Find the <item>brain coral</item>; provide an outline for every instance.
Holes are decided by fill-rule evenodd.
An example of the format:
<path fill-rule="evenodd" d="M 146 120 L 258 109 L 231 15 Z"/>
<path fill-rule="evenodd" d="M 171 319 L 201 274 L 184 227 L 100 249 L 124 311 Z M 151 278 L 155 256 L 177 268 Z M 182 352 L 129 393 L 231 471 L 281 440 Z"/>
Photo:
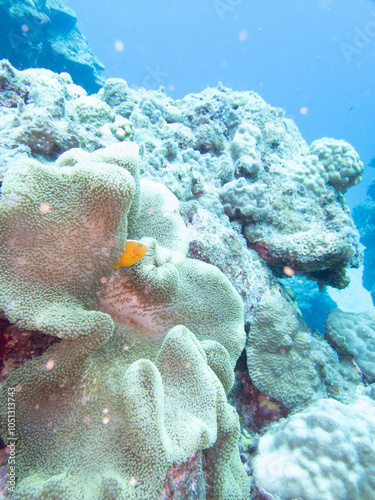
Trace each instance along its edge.
<path fill-rule="evenodd" d="M 133 143 L 125 142 L 92 155 L 67 154 L 58 166 L 45 166 L 33 161 L 23 161 L 9 170 L 5 176 L 0 204 L 1 241 L 0 245 L 1 307 L 10 321 L 60 338 L 40 356 L 27 361 L 9 375 L 1 390 L 0 433 L 8 441 L 5 408 L 9 390 L 17 386 L 17 485 L 11 498 L 75 500 L 130 499 L 139 500 L 159 498 L 169 466 L 185 463 L 203 449 L 206 481 L 212 500 L 246 500 L 249 494 L 249 484 L 238 454 L 239 421 L 236 412 L 225 400 L 233 379 L 233 368 L 244 344 L 242 301 L 227 279 L 215 266 L 184 258 L 187 247 L 183 241 L 177 244 L 178 258 L 173 253 L 173 241 L 181 226 L 176 209 L 166 210 L 166 201 L 174 199 L 167 189 L 157 189 L 154 183 L 146 183 L 145 203 L 137 204 L 137 158 Z M 138 219 L 141 236 L 150 248 L 145 257 L 131 268 L 112 269 L 132 231 L 136 232 Z M 157 225 L 150 230 L 150 207 L 155 210 Z M 162 247 L 150 236 L 160 237 Z"/>
<path fill-rule="evenodd" d="M 375 379 L 375 312 L 371 311 L 360 313 L 346 313 L 337 308 L 331 311 L 326 322 L 326 337 L 340 355 L 353 357 L 357 365 L 364 374 L 371 378 Z"/>
<path fill-rule="evenodd" d="M 371 499 L 375 498 L 375 441 L 373 431 L 375 424 L 375 403 L 368 398 L 362 398 L 352 405 L 348 406 L 331 399 L 320 400 L 306 410 L 274 425 L 259 441 L 258 455 L 255 461 L 255 477 L 261 487 L 269 492 L 288 499 L 301 498 L 305 500 L 328 500 Z"/>
<path fill-rule="evenodd" d="M 255 313 L 254 323 L 250 330 L 246 345 L 248 368 L 253 385 L 263 393 L 276 399 L 294 411 L 305 407 L 315 400 L 327 394 L 326 384 L 332 392 L 338 394 L 340 386 L 339 380 L 335 374 L 337 367 L 337 355 L 323 340 L 312 336 L 306 326 L 297 315 L 293 307 L 281 294 L 277 289 L 265 292 Z"/>

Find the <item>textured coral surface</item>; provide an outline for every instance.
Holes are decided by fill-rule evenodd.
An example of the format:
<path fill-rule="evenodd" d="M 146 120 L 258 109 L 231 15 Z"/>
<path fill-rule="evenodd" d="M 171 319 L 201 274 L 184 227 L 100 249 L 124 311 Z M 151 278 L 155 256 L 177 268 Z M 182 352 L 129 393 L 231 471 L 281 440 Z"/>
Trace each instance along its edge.
<path fill-rule="evenodd" d="M 315 142 L 310 149 L 291 120 L 285 118 L 283 111 L 269 106 L 255 92 L 234 92 L 221 86 L 174 101 L 161 91 L 132 90 L 123 80 L 109 79 L 96 96 L 89 96 L 65 75 L 56 75 L 44 70 L 17 71 L 4 61 L 0 71 L 3 87 L 7 89 L 7 108 L 0 133 L 0 155 L 3 159 L 1 169 L 5 171 L 15 158 L 29 156 L 53 160 L 62 152 L 74 147 L 81 147 L 89 151 L 133 138 L 140 148 L 140 176 L 163 182 L 181 201 L 195 200 L 220 218 L 223 225 L 229 221 L 239 225 L 249 244 L 280 276 L 285 265 L 292 267 L 295 273 L 341 289 L 349 283 L 344 270 L 349 266 L 358 266 L 361 259 L 358 234 L 352 221 L 342 193 L 361 180 L 363 166 L 353 148 L 345 142 L 326 138 Z"/>
<path fill-rule="evenodd" d="M 330 491 L 344 492 L 342 498 L 374 498 L 373 480 L 360 476 L 373 473 L 363 458 L 373 444 L 360 448 L 355 414 L 362 416 L 363 408 L 354 398 L 369 381 L 347 355 L 363 359 L 363 349 L 349 351 L 350 343 L 328 342 L 305 323 L 284 278 L 301 276 L 319 284 L 343 288 L 348 285 L 347 268 L 360 266 L 362 255 L 358 234 L 345 201 L 344 192 L 361 180 L 363 165 L 354 149 L 343 140 L 323 138 L 308 146 L 293 122 L 252 92 L 235 92 L 220 86 L 174 101 L 162 91 L 133 90 L 121 79 L 109 79 L 96 95 L 90 95 L 65 72 L 59 75 L 43 69 L 17 71 L 6 61 L 0 62 L 0 240 L 1 378 L 0 433 L 6 445 L 12 436 L 6 424 L 8 388 L 14 396 L 17 413 L 17 480 L 13 499 L 159 499 L 260 500 L 284 497 L 331 500 Z M 328 408 L 337 413 L 345 440 L 336 431 L 337 451 L 343 458 L 325 468 L 336 441 L 322 447 L 316 463 L 293 462 L 291 478 L 278 467 L 268 470 L 266 443 L 271 443 L 272 453 L 311 454 L 311 429 L 320 437 Z M 113 269 L 130 238 L 148 247 L 147 254 L 132 266 Z M 0 468 L 0 489 L 6 488 L 6 464 Z M 312 419 L 300 436 L 292 425 Z M 351 442 L 353 460 L 345 458 L 345 441 Z M 5 463 L 11 448 L 1 451 Z"/>
<path fill-rule="evenodd" d="M 215 266 L 185 258 L 188 247 L 179 231 L 183 223 L 177 210 L 167 202 L 175 197 L 166 189 L 149 182 L 144 186 L 147 202 L 139 206 L 142 192 L 138 177 L 137 148 L 131 143 L 124 143 L 96 153 L 72 164 L 84 155 L 69 155 L 56 167 L 46 167 L 35 161 L 20 161 L 5 175 L 0 203 L 2 234 L 0 249 L 2 273 L 1 304 L 6 316 L 21 327 L 40 330 L 61 340 L 11 371 L 3 385 L 1 398 L 2 434 L 7 441 L 13 437 L 6 425 L 6 401 L 11 391 L 17 403 L 17 485 L 12 498 L 102 499 L 155 498 L 162 494 L 166 475 L 172 466 L 180 467 L 203 449 L 210 476 L 205 481 L 213 499 L 246 499 L 249 485 L 237 452 L 239 424 L 237 413 L 225 400 L 233 381 L 233 367 L 244 346 L 243 305 L 239 296 L 225 276 Z M 136 226 L 149 245 L 148 255 L 131 268 L 112 269 L 127 235 Z M 171 249 L 178 236 L 182 239 L 175 256 Z M 11 361 L 9 341 L 2 346 Z M 147 212 L 151 201 L 155 215 Z M 146 224 L 147 217 L 153 217 L 153 225 Z M 37 343 L 39 333 L 32 340 Z"/>
<path fill-rule="evenodd" d="M 288 499 L 301 498 L 308 500 L 320 500 L 374 499 L 374 486 L 375 443 L 372 430 L 375 424 L 375 406 L 373 401 L 368 398 L 358 400 L 353 406 L 346 406 L 334 400 L 320 400 L 308 409 L 278 424 L 268 433 L 260 439 L 259 454 L 255 462 L 255 476 L 260 485 L 272 493 Z"/>
<path fill-rule="evenodd" d="M 35 0 L 25 2 L 21 0 L 1 0 L 0 5 L 0 44 L 2 48 L 2 57 L 8 58 L 16 68 L 41 67 L 57 71 L 63 68 L 73 76 L 74 80 L 91 92 L 97 91 L 104 81 L 101 74 L 105 67 L 95 58 L 86 39 L 82 33 L 76 16 L 72 9 L 60 0 Z M 21 31 L 20 26 L 26 26 Z"/>
<path fill-rule="evenodd" d="M 365 375 L 371 379 L 375 379 L 375 311 L 370 311 L 363 313 L 346 313 L 338 309 L 333 309 L 329 315 L 326 324 L 326 337 L 331 344 L 341 356 L 348 356 L 353 358 L 357 366 Z"/>

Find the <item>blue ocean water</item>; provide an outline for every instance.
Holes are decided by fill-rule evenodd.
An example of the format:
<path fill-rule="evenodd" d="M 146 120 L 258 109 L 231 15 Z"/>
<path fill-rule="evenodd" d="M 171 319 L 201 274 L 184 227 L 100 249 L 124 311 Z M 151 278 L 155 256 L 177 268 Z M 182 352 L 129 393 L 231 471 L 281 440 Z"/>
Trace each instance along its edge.
<path fill-rule="evenodd" d="M 119 77 L 125 79 L 130 86 L 152 88 L 165 87 L 167 94 L 175 98 L 182 98 L 188 93 L 201 91 L 207 86 L 216 86 L 219 81 L 235 90 L 254 90 L 273 106 L 282 107 L 297 124 L 308 143 L 323 136 L 345 139 L 355 147 L 366 166 L 375 155 L 375 2 L 370 0 L 282 0 L 191 0 L 187 2 L 164 0 L 153 2 L 142 0 L 135 2 L 120 0 L 70 0 L 66 3 L 75 11 L 83 31 L 96 55 L 106 67 L 106 77 Z M 366 168 L 363 183 L 350 189 L 346 196 L 347 203 L 352 207 L 365 197 L 367 186 L 375 177 L 375 169 Z"/>

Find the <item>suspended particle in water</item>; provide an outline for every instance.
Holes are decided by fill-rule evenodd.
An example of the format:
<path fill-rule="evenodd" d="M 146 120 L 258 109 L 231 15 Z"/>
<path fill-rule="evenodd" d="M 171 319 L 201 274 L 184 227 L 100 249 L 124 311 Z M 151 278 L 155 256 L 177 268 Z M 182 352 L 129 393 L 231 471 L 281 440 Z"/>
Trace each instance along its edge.
<path fill-rule="evenodd" d="M 116 40 L 114 44 L 115 50 L 118 52 L 122 52 L 124 49 L 124 45 L 122 41 L 120 40 Z"/>

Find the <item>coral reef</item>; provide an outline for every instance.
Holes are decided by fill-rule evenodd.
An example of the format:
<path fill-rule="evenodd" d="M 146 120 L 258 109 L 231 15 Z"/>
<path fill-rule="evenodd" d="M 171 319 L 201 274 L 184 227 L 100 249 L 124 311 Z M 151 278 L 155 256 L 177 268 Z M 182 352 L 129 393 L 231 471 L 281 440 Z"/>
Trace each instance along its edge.
<path fill-rule="evenodd" d="M 239 500 L 271 498 L 257 468 L 254 482 L 253 465 L 259 435 L 282 427 L 326 404 L 343 414 L 353 408 L 331 400 L 352 403 L 356 389 L 364 384 L 360 370 L 342 352 L 342 346 L 332 342 L 337 354 L 327 341 L 304 323 L 285 277 L 312 279 L 321 290 L 327 284 L 341 289 L 348 284 L 347 267 L 359 267 L 362 256 L 359 238 L 343 194 L 362 177 L 362 164 L 352 147 L 344 142 L 326 138 L 307 145 L 293 122 L 252 92 L 235 92 L 220 86 L 174 101 L 162 91 L 133 90 L 121 79 L 109 79 L 96 95 L 90 96 L 65 73 L 56 74 L 44 69 L 17 70 L 6 60 L 0 62 L 0 161 L 2 182 L 0 204 L 0 298 L 2 342 L 0 433 L 7 443 L 4 404 L 8 390 L 16 387 L 18 480 L 12 498 L 107 499 L 178 498 L 182 499 Z M 115 267 L 129 239 L 147 247 L 146 255 L 129 267 Z M 347 424 L 349 439 L 357 436 L 354 424 Z M 326 490 L 333 491 L 336 481 L 329 476 Z M 372 485 L 363 486 L 369 499 Z"/>
<path fill-rule="evenodd" d="M 160 181 L 174 193 L 180 201 L 196 200 L 226 223 L 225 212 L 233 223 L 240 225 L 249 247 L 257 251 L 278 276 L 282 276 L 282 269 L 287 264 L 298 275 L 340 288 L 349 284 L 344 270 L 349 266 L 359 266 L 362 256 L 359 247 L 359 238 L 342 193 L 361 179 L 362 165 L 352 147 L 343 141 L 328 139 L 317 141 L 309 149 L 291 120 L 284 118 L 283 112 L 268 105 L 256 94 L 251 92 L 233 92 L 221 86 L 174 101 L 161 91 L 132 90 L 121 79 L 109 79 L 97 95 L 88 97 L 82 89 L 73 84 L 66 74 L 55 75 L 42 70 L 17 71 L 3 61 L 1 76 L 3 88 L 7 90 L 5 104 L 7 109 L 0 135 L 4 150 L 0 150 L 3 172 L 19 156 L 32 156 L 44 161 L 53 161 L 61 153 L 71 148 L 80 147 L 90 151 L 132 138 L 140 147 L 140 172 L 142 177 Z"/>
<path fill-rule="evenodd" d="M 27 330 L 11 324 L 6 320 L 0 319 L 0 384 L 4 381 L 11 372 L 20 366 L 26 361 L 44 353 L 52 343 L 60 341 L 58 338 L 40 332 Z"/>
<path fill-rule="evenodd" d="M 325 331 L 325 324 L 328 315 L 331 310 L 337 307 L 337 303 L 331 298 L 326 289 L 322 290 L 318 287 L 317 283 L 308 280 L 297 276 L 281 280 L 281 283 L 293 293 L 293 300 L 297 302 L 298 307 L 302 314 L 302 318 L 311 329 L 316 330 L 323 335 Z"/>
<path fill-rule="evenodd" d="M 255 477 L 260 486 L 269 492 L 288 499 L 299 498 L 306 500 L 340 500 L 360 498 L 374 498 L 375 484 L 375 442 L 372 430 L 375 424 L 375 402 L 368 398 L 362 398 L 351 405 L 344 405 L 332 399 L 320 400 L 306 410 L 274 425 L 259 441 L 258 455 L 255 461 Z"/>
<path fill-rule="evenodd" d="M 352 357 L 360 370 L 369 378 L 375 379 L 375 311 L 370 311 L 363 313 L 346 313 L 337 308 L 330 312 L 326 324 L 326 338 L 338 353 L 342 357 Z"/>
<path fill-rule="evenodd" d="M 146 181 L 146 204 L 140 203 L 143 186 L 137 180 L 137 146 L 124 141 L 87 156 L 73 152 L 60 161 L 60 166 L 45 166 L 33 160 L 20 160 L 5 174 L 0 203 L 2 238 L 0 245 L 1 287 L 1 307 L 7 318 L 20 326 L 59 338 L 47 350 L 11 370 L 1 389 L 1 433 L 7 441 L 9 434 L 5 424 L 7 391 L 17 387 L 17 484 L 12 498 L 117 498 L 156 498 L 162 494 L 165 479 L 171 466 L 182 466 L 197 453 L 205 449 L 205 480 L 213 499 L 246 499 L 250 488 L 237 451 L 239 423 L 235 410 L 227 403 L 226 395 L 233 383 L 233 367 L 244 346 L 243 303 L 225 276 L 214 266 L 185 257 L 187 243 L 177 243 L 177 257 L 171 249 L 183 223 L 176 209 L 165 210 L 172 195 L 165 187 Z M 113 262 L 118 259 L 132 226 L 142 231 L 149 248 L 145 257 L 130 268 L 113 269 Z M 146 221 L 155 214 L 154 223 L 148 234 Z M 147 211 L 152 199 L 154 214 Z M 160 237 L 161 247 L 152 236 Z"/>
<path fill-rule="evenodd" d="M 99 94 L 114 110 L 134 123 L 134 139 L 140 146 L 142 175 L 154 179 L 158 176 L 180 200 L 194 199 L 223 220 L 223 209 L 233 223 L 240 223 L 249 246 L 257 251 L 280 276 L 283 265 L 289 265 L 299 275 L 316 279 L 321 285 L 328 284 L 341 288 L 348 284 L 344 269 L 349 265 L 358 266 L 361 258 L 357 233 L 341 193 L 331 186 L 326 168 L 317 155 L 312 155 L 292 122 L 284 118 L 282 111 L 270 107 L 254 93 L 240 93 L 232 92 L 220 86 L 216 89 L 208 89 L 197 95 L 188 96 L 176 103 L 159 92 L 153 92 L 145 101 L 141 93 L 135 94 L 122 80 L 110 79 Z M 290 164 L 307 162 L 311 158 L 324 176 L 318 193 L 310 197 L 306 174 L 296 180 L 293 176 Z M 202 128 L 211 130 L 210 145 L 203 147 L 201 137 Z M 355 155 L 346 142 L 341 149 L 343 165 L 347 160 L 346 156 Z M 348 186 L 360 180 L 359 172 L 348 180 Z M 335 169 L 341 165 L 336 155 Z M 319 186 L 315 177 L 310 185 Z"/>
<path fill-rule="evenodd" d="M 363 163 L 354 149 L 350 144 L 342 140 L 323 138 L 312 143 L 309 150 L 310 154 L 299 162 L 290 162 L 288 166 L 291 170 L 293 179 L 304 185 L 310 194 L 319 197 L 326 191 L 326 185 L 334 186 L 338 193 L 345 193 L 352 186 L 357 184 L 362 181 L 363 167 Z"/>
<path fill-rule="evenodd" d="M 320 335 L 313 336 L 291 305 L 279 290 L 270 290 L 264 294 L 255 313 L 254 323 L 250 329 L 250 334 L 247 339 L 246 348 L 249 375 L 255 387 L 263 393 L 272 397 L 284 404 L 289 409 L 295 411 L 302 409 L 321 397 L 332 396 L 339 397 L 341 390 L 341 379 L 338 375 L 338 359 L 336 353 L 325 343 Z"/>
<path fill-rule="evenodd" d="M 215 265 L 223 272 L 241 296 L 244 305 L 245 323 L 246 332 L 254 321 L 254 310 L 262 294 L 276 281 L 262 260 L 255 251 L 247 248 L 245 239 L 233 226 L 221 224 L 219 219 L 195 201 L 190 201 L 181 204 L 180 210 L 187 227 L 187 237 L 189 243 L 188 257 Z"/>
<path fill-rule="evenodd" d="M 202 453 L 200 451 L 181 466 L 172 466 L 168 471 L 164 485 L 162 494 L 159 496 L 159 500 L 200 500 L 206 498 L 206 490 L 204 466 Z"/>
<path fill-rule="evenodd" d="M 260 154 L 256 149 L 257 144 L 261 138 L 261 132 L 258 127 L 255 126 L 250 123 L 242 123 L 238 128 L 233 138 L 230 148 L 232 157 L 235 162 L 235 173 L 236 177 L 241 177 L 241 176 L 250 178 L 257 177 L 262 166 Z"/>
<path fill-rule="evenodd" d="M 77 84 L 82 86 L 89 92 L 96 92 L 104 82 L 102 74 L 104 67 L 94 56 L 87 41 L 81 31 L 75 13 L 61 0 L 35 0 L 25 2 L 21 0 L 1 0 L 0 5 L 0 44 L 2 48 L 2 57 L 6 57 L 17 69 L 44 67 L 57 72 L 65 71 L 69 73 Z"/>
<path fill-rule="evenodd" d="M 259 433 L 263 429 L 269 426 L 270 423 L 277 421 L 288 416 L 289 412 L 287 408 L 281 403 L 269 396 L 262 394 L 251 382 L 248 371 L 243 371 L 237 370 L 235 384 L 232 390 L 237 410 L 243 419 L 244 427 L 250 431 Z"/>
<path fill-rule="evenodd" d="M 0 307 L 10 321 L 28 329 L 34 329 L 59 337 L 72 338 L 87 334 L 109 335 L 112 328 L 112 321 L 107 316 L 95 311 L 96 296 L 101 284 L 100 279 L 109 273 L 125 242 L 127 227 L 127 214 L 136 190 L 134 179 L 127 170 L 113 165 L 84 162 L 73 167 L 55 167 L 42 165 L 34 160 L 22 160 L 8 171 L 3 181 L 0 204 L 0 258 L 1 278 Z"/>
<path fill-rule="evenodd" d="M 345 193 L 349 187 L 353 186 L 361 182 L 364 165 L 360 160 L 358 155 L 352 146 L 345 141 L 328 138 L 325 138 L 315 141 L 311 144 L 310 149 L 311 154 L 315 155 L 319 158 L 319 162 L 324 166 L 328 179 L 328 183 L 334 187 L 338 192 Z"/>
<path fill-rule="evenodd" d="M 267 188 L 266 184 L 256 183 L 248 184 L 243 176 L 240 178 L 227 183 L 220 189 L 220 197 L 224 210 L 225 214 L 231 217 L 235 216 L 241 218 L 245 217 L 249 221 L 267 221 L 269 208 L 266 192 Z"/>

